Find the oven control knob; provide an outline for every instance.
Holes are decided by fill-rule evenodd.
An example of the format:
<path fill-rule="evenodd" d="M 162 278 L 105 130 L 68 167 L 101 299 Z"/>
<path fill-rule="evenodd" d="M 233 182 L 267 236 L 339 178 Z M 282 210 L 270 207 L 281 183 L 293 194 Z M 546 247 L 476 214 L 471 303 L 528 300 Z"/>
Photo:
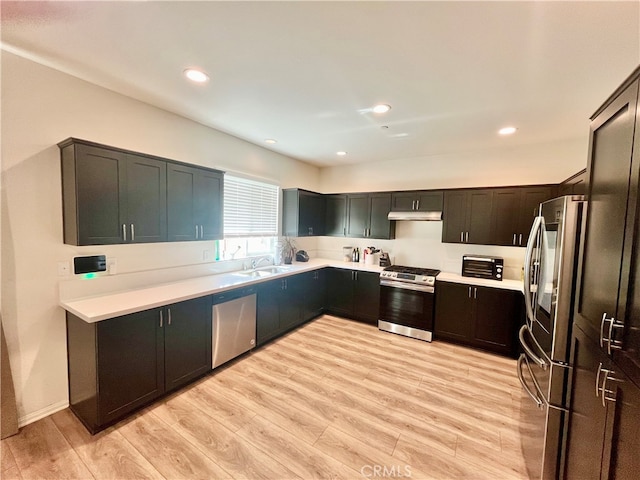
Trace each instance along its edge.
<path fill-rule="evenodd" d="M 497 273 L 496 276 L 498 279 L 501 278 L 501 274 L 499 273 Z"/>

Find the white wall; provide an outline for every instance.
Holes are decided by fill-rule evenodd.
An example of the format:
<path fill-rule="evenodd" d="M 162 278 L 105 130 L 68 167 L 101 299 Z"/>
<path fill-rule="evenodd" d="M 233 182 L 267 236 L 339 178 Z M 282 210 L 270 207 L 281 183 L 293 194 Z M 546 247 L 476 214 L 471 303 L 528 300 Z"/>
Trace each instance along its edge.
<path fill-rule="evenodd" d="M 23 424 L 65 406 L 68 400 L 67 389 L 65 324 L 63 311 L 58 305 L 58 261 L 71 261 L 73 256 L 100 253 L 117 258 L 119 275 L 145 270 L 203 264 L 203 249 L 213 249 L 213 242 L 77 247 L 63 245 L 59 142 L 70 136 L 228 171 L 237 171 L 278 182 L 284 187 L 296 186 L 316 190 L 319 185 L 319 170 L 307 164 L 288 158 L 185 119 L 2 51 L 2 188 L 0 204 L 2 211 L 2 271 L 1 308 L 17 395 L 19 415 Z"/>
<path fill-rule="evenodd" d="M 584 137 L 550 143 L 525 146 L 510 146 L 502 149 L 391 160 L 367 165 L 347 165 L 339 167 L 322 168 L 320 178 L 321 191 L 325 193 L 372 191 L 452 188 L 541 184 L 550 183 L 558 183 L 586 167 L 587 159 L 589 124 L 586 118 Z"/>

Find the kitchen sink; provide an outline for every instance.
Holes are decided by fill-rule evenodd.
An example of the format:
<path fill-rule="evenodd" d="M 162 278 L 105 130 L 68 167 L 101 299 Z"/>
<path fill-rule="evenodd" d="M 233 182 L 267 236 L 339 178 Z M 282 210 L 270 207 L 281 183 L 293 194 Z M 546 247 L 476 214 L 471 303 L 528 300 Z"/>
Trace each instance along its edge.
<path fill-rule="evenodd" d="M 290 271 L 290 267 L 274 266 L 268 266 L 266 267 L 259 268 L 252 270 L 246 270 L 242 271 L 234 272 L 234 274 L 244 276 L 244 277 L 261 278 L 280 273 L 285 273 Z"/>

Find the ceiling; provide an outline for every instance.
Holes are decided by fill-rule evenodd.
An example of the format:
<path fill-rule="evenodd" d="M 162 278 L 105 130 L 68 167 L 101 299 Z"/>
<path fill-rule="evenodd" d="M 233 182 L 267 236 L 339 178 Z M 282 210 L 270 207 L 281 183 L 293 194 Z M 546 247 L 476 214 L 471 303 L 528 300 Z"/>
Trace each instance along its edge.
<path fill-rule="evenodd" d="M 40 62 L 112 90 L 178 114 L 272 150 L 320 166 L 383 161 L 575 139 L 587 135 L 589 116 L 640 62 L 640 2 L 398 2 L 222 2 L 206 1 L 88 2 L 1 2 L 3 49 Z M 210 80 L 201 86 L 184 80 L 183 72 L 186 67 L 199 67 L 209 74 Z M 498 128 L 514 124 L 519 130 L 509 138 L 497 135 Z M 385 115 L 373 114 L 369 109 L 378 102 L 393 106 Z M 273 146 L 263 143 L 266 138 L 278 140 Z M 335 154 L 340 150 L 348 152 L 343 158 Z"/>

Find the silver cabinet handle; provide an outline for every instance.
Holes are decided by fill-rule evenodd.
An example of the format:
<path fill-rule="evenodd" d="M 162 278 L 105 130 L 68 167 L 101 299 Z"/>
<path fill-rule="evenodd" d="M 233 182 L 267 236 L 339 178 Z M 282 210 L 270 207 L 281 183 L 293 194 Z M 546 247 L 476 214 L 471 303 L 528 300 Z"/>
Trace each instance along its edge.
<path fill-rule="evenodd" d="M 471 288 L 473 288 L 469 286 L 468 289 L 468 298 L 471 298 Z"/>
<path fill-rule="evenodd" d="M 197 240 L 199 236 L 198 225 L 195 225 L 195 239 Z"/>
<path fill-rule="evenodd" d="M 461 232 L 460 235 L 460 242 L 463 243 L 464 243 L 464 232 Z"/>
<path fill-rule="evenodd" d="M 125 242 L 127 242 L 127 235 L 126 224 L 122 224 L 123 240 Z"/>
<path fill-rule="evenodd" d="M 521 232 L 519 235 L 519 240 L 518 245 L 522 246 L 520 245 L 522 245 L 522 240 L 523 236 Z"/>
<path fill-rule="evenodd" d="M 604 407 L 606 407 L 606 401 L 616 402 L 615 391 L 607 389 L 607 384 L 608 380 L 619 381 L 619 380 L 610 375 L 615 374 L 612 370 L 603 368 L 603 365 L 600 361 L 598 368 L 595 387 L 596 393 L 596 397 L 600 396 L 602 405 Z M 600 378 L 601 374 L 604 374 L 601 385 L 600 382 Z"/>
<path fill-rule="evenodd" d="M 474 287 L 474 299 L 477 299 L 477 288 Z"/>
<path fill-rule="evenodd" d="M 513 236 L 512 244 L 515 245 L 516 245 L 516 233 L 514 233 Z"/>
<path fill-rule="evenodd" d="M 347 227 L 343 228 L 343 235 L 346 236 L 346 228 Z"/>
<path fill-rule="evenodd" d="M 416 203 L 416 208 L 414 209 L 419 210 L 420 206 L 420 200 L 417 200 Z"/>
<path fill-rule="evenodd" d="M 171 325 L 172 319 L 171 313 L 171 309 L 169 307 L 168 312 L 168 317 L 167 321 L 168 325 Z"/>
<path fill-rule="evenodd" d="M 160 311 L 160 322 L 159 324 L 161 329 L 163 326 L 163 313 L 161 309 Z"/>
<path fill-rule="evenodd" d="M 601 348 L 605 347 L 604 346 L 604 326 L 606 320 L 607 320 L 606 316 L 607 314 L 608 313 L 604 312 L 601 320 L 600 331 L 600 339 L 599 343 Z"/>
<path fill-rule="evenodd" d="M 467 231 L 465 235 L 465 243 L 468 243 L 469 241 L 469 232 Z"/>
<path fill-rule="evenodd" d="M 203 239 L 204 238 L 203 229 L 203 225 L 200 225 L 200 239 Z"/>
<path fill-rule="evenodd" d="M 619 329 L 624 328 L 624 324 L 622 322 L 618 322 L 615 318 L 611 317 L 608 334 L 607 347 L 608 355 L 612 355 L 612 349 L 622 349 L 622 341 L 613 339 L 613 328 Z"/>
<path fill-rule="evenodd" d="M 412 210 L 416 210 L 416 205 L 415 207 L 416 202 L 414 199 L 412 202 Z"/>
<path fill-rule="evenodd" d="M 131 231 L 131 241 L 134 242 L 135 242 L 135 233 L 134 224 L 132 224 L 130 225 Z"/>

